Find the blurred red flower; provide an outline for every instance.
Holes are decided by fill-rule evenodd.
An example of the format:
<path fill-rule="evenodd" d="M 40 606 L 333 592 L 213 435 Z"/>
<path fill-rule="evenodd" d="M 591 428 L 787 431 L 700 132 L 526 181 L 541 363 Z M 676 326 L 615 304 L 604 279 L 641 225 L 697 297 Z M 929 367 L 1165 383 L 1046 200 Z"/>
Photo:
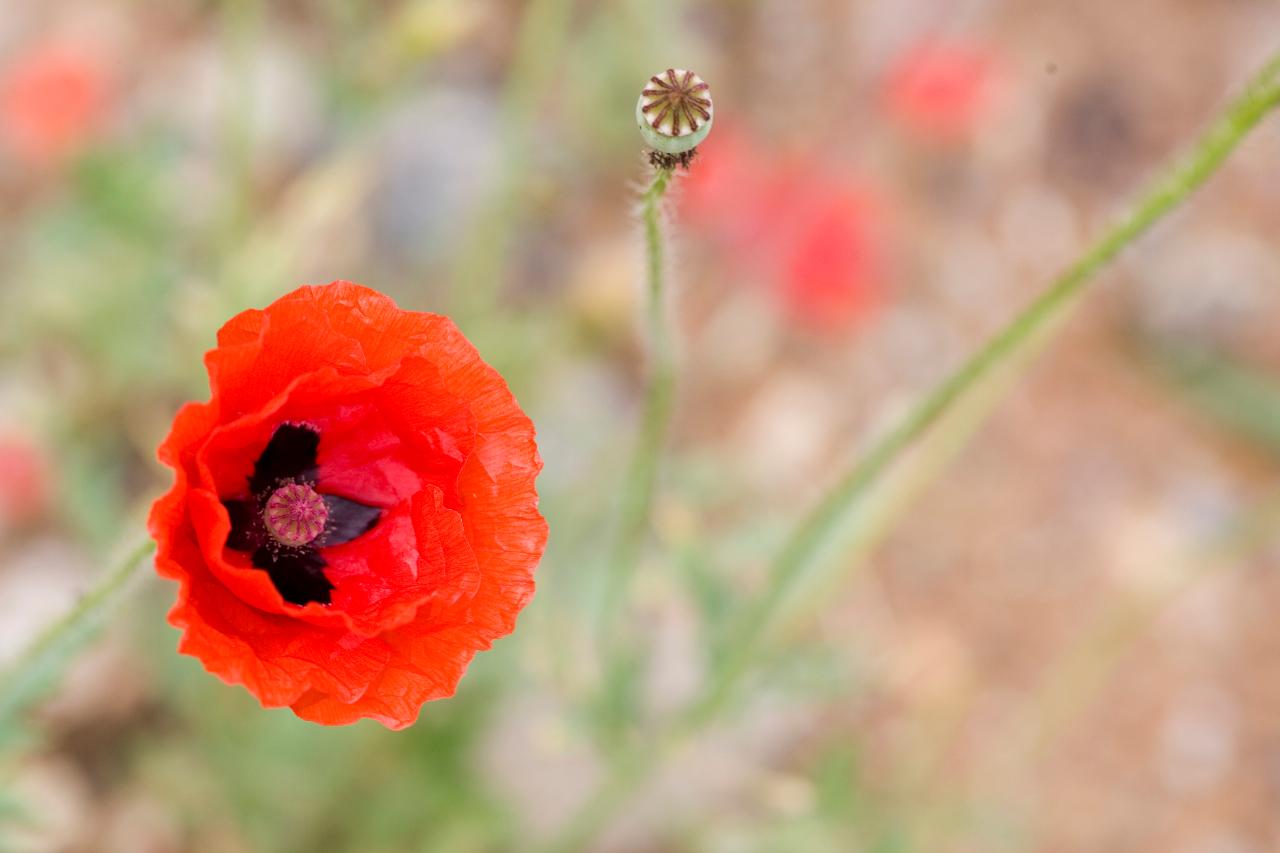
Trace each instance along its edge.
<path fill-rule="evenodd" d="M 927 40 L 905 51 L 891 64 L 884 81 L 883 97 L 889 116 L 907 129 L 926 137 L 945 140 L 962 137 L 975 129 L 991 99 L 995 72 L 995 61 L 989 53 L 975 44 Z"/>
<path fill-rule="evenodd" d="M 878 244 L 871 204 L 864 194 L 850 187 L 824 184 L 798 184 L 785 214 L 791 222 L 792 235 L 782 248 L 781 259 L 780 294 L 792 315 L 810 327 L 836 332 L 849 328 L 870 315 L 878 306 L 883 293 L 881 248 Z"/>
<path fill-rule="evenodd" d="M 731 128 L 717 128 L 717 133 L 700 148 L 701 154 L 684 182 L 683 215 L 725 252 L 725 261 L 743 274 L 762 280 L 789 318 L 809 330 L 844 332 L 872 314 L 883 298 L 884 230 L 868 193 L 854 182 L 818 161 L 788 159 L 756 147 Z"/>
<path fill-rule="evenodd" d="M 425 701 L 451 695 L 474 653 L 509 632 L 534 591 L 533 572 L 546 544 L 547 527 L 537 508 L 535 479 L 541 467 L 532 425 L 498 375 L 446 317 L 401 310 L 389 298 L 351 282 L 300 288 L 263 310 L 249 310 L 229 320 L 205 360 L 213 393 L 209 402 L 184 405 L 158 454 L 177 471 L 175 486 L 152 509 L 148 527 L 158 544 L 157 571 L 182 585 L 169 622 L 184 630 L 179 650 L 197 657 L 222 680 L 243 685 L 267 707 L 289 706 L 301 718 L 336 726 L 367 716 L 395 729 L 411 725 Z"/>
<path fill-rule="evenodd" d="M 52 490 L 49 471 L 46 458 L 38 446 L 23 436 L 15 434 L 0 435 L 0 528 L 23 525 L 35 520 L 47 510 Z"/>
<path fill-rule="evenodd" d="M 81 147 L 102 125 L 108 116 L 112 86 L 109 72 L 104 62 L 93 52 L 67 43 L 51 41 L 35 45 L 9 62 L 0 75 L 0 135 L 14 156 L 26 164 L 45 165 L 60 160 Z"/>

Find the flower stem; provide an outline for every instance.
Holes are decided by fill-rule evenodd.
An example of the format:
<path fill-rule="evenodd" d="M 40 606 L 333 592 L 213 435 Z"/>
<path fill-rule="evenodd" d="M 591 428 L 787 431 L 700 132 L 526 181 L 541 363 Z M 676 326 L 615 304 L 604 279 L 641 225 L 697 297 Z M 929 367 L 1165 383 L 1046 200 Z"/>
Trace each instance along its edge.
<path fill-rule="evenodd" d="M 598 625 L 602 635 L 616 636 L 614 621 L 621 606 L 626 588 L 638 564 L 650 518 L 662 450 L 666 440 L 674 396 L 675 366 L 668 329 L 662 203 L 673 176 L 673 170 L 656 167 L 652 182 L 642 197 L 642 213 L 646 250 L 646 320 L 650 365 L 639 430 L 622 496 L 611 558 L 604 576 Z"/>
<path fill-rule="evenodd" d="M 716 716 L 740 683 L 797 588 L 825 554 L 844 523 L 878 484 L 882 475 L 941 418 L 984 387 L 984 382 L 1002 366 L 1024 367 L 1074 305 L 1096 274 L 1120 253 L 1198 189 L 1272 109 L 1280 105 L 1280 58 L 1276 55 L 1201 139 L 1189 157 L 1178 163 L 1139 200 L 1133 212 L 1119 222 L 992 339 L 920 401 L 897 426 L 881 438 L 794 530 L 773 562 L 765 591 L 747 607 L 727 638 L 724 655 L 715 664 L 702 691 L 674 721 L 665 741 L 686 741 Z M 633 790 L 652 774 L 657 761 L 620 761 L 615 777 L 604 780 L 601 796 L 590 798 L 585 806 L 595 814 L 581 814 L 568 823 L 570 842 L 556 849 L 577 849 L 589 843 L 592 829 L 606 826 L 610 815 L 625 802 L 624 790 Z"/>
<path fill-rule="evenodd" d="M 748 668 L 791 593 L 854 508 L 866 497 L 886 470 L 956 403 L 974 391 L 997 367 L 1031 353 L 1046 340 L 1056 321 L 1064 318 L 1100 270 L 1205 182 L 1244 138 L 1280 101 L 1280 58 L 1268 63 L 1249 87 L 1203 137 L 1189 158 L 1179 163 L 1141 198 L 1134 210 L 1111 229 L 1003 329 L 925 397 L 852 468 L 794 530 L 772 564 L 765 592 L 749 606 L 724 645 L 725 653 L 689 714 L 695 718 L 713 716 Z"/>
<path fill-rule="evenodd" d="M 20 655 L 0 678 L 0 725 L 7 723 L 32 697 L 41 686 L 50 664 L 99 623 L 107 608 L 133 577 L 136 570 L 156 546 L 148 539 L 128 552 L 118 564 L 103 575 L 96 585 L 83 594 L 73 608 L 43 631 Z"/>

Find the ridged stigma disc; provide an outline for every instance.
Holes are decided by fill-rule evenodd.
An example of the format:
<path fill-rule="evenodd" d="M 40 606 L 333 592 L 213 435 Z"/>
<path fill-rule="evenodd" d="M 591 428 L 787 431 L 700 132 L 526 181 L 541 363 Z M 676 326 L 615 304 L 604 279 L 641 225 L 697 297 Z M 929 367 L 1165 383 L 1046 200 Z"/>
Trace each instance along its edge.
<path fill-rule="evenodd" d="M 636 119 L 642 135 L 649 146 L 662 153 L 676 155 L 690 151 L 707 138 L 713 122 L 714 108 L 708 84 L 692 71 L 681 69 L 668 69 L 650 78 L 642 92 L 636 107 Z"/>

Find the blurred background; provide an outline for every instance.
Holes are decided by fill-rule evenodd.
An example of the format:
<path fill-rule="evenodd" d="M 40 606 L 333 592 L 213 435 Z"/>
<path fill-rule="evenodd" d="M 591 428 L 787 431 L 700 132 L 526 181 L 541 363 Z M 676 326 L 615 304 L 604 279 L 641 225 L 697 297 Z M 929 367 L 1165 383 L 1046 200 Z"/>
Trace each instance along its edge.
<path fill-rule="evenodd" d="M 1027 302 L 1196 134 L 1280 42 L 1280 9 L 1273 0 L 899 0 L 381 0 L 0 1 L 0 659 L 11 661 L 141 534 L 146 507 L 170 482 L 153 453 L 180 402 L 208 395 L 200 356 L 226 318 L 302 284 L 349 278 L 391 293 L 404 307 L 450 313 L 505 376 L 538 427 L 546 468 L 539 482 L 552 541 L 518 631 L 476 660 L 455 699 L 429 704 L 413 729 L 316 728 L 207 676 L 163 619 L 176 590 L 147 572 L 101 634 L 48 678 L 43 698 L 3 724 L 3 848 L 24 851 L 510 851 L 552 844 L 607 851 L 1148 851 L 1258 853 L 1280 849 L 1280 243 L 1280 125 L 1265 124 L 1196 198 L 1124 257 L 1020 384 L 993 389 L 991 420 L 950 423 L 895 478 L 859 540 L 831 556 L 727 700 L 647 775 L 615 758 L 654 737 L 706 679 L 727 624 L 762 587 L 769 560 L 786 534 L 869 442 Z M 677 410 L 646 553 L 627 596 L 625 623 L 637 641 L 611 683 L 590 618 L 645 379 L 637 194 L 646 176 L 632 110 L 646 76 L 669 66 L 694 68 L 713 85 L 717 127 L 673 195 L 671 271 L 681 364 Z"/>

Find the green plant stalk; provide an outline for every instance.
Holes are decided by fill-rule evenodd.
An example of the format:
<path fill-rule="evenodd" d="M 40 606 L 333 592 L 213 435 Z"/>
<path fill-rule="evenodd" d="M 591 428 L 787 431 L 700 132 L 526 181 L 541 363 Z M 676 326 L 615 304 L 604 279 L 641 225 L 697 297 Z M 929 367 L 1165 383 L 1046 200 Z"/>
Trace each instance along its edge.
<path fill-rule="evenodd" d="M 148 539 L 128 552 L 123 559 L 82 596 L 73 608 L 43 631 L 21 654 L 0 678 L 0 723 L 6 722 L 30 700 L 33 689 L 38 688 L 41 675 L 46 665 L 73 644 L 75 640 L 100 622 L 106 610 L 133 577 L 136 570 L 155 547 L 155 543 Z"/>
<path fill-rule="evenodd" d="M 1010 362 L 1001 372 L 999 381 L 986 383 L 980 394 L 971 395 L 947 414 L 946 419 L 904 466 L 867 504 L 857 520 L 855 535 L 841 549 L 843 565 L 865 565 L 864 558 L 890 532 L 893 522 L 928 485 L 936 475 L 963 447 L 978 428 L 987 410 L 1012 381 L 1019 362 Z M 646 739 L 644 750 L 619 755 L 609 782 L 593 792 L 592 798 L 551 849 L 558 852 L 581 849 L 602 829 L 609 815 L 625 801 L 631 789 L 662 763 L 667 756 L 677 752 L 685 739 L 696 734 L 699 721 L 687 715 L 656 737 Z M 806 590 L 800 605 L 830 600 L 834 578 Z"/>
<path fill-rule="evenodd" d="M 528 4 L 520 25 L 515 54 L 509 69 L 501 106 L 501 157 L 496 185 L 475 220 L 452 272 L 453 313 L 465 331 L 492 310 L 501 289 L 513 232 L 523 216 L 526 205 L 524 184 L 531 161 L 532 138 L 540 103 L 556 86 L 555 75 L 564 54 L 563 49 L 572 19 L 574 4 L 568 0 L 533 0 Z"/>
<path fill-rule="evenodd" d="M 639 430 L 627 477 L 623 487 L 611 557 L 604 573 L 597 624 L 601 638 L 618 636 L 615 619 L 622 606 L 625 592 L 638 564 L 650 519 L 662 451 L 665 444 L 673 405 L 675 382 L 675 364 L 668 325 L 665 275 L 666 263 L 662 216 L 662 203 L 673 176 L 672 170 L 657 168 L 650 186 L 642 197 L 642 216 L 646 249 L 646 328 L 650 365 Z"/>
<path fill-rule="evenodd" d="M 1236 435 L 1274 454 L 1280 453 L 1280 383 L 1267 373 L 1207 348 L 1169 340 L 1155 339 L 1145 344 L 1141 356 L 1169 382 L 1185 401 L 1198 409 L 1200 414 Z"/>
<path fill-rule="evenodd" d="M 1013 359 L 1028 359 L 1067 315 L 1094 275 L 1200 187 L 1258 124 L 1280 103 L 1280 53 L 1262 68 L 1241 96 L 1234 100 L 1188 156 L 1141 197 L 1133 212 L 1119 222 L 980 350 L 918 403 L 897 426 L 885 435 L 798 525 L 773 562 L 765 592 L 749 606 L 725 643 L 726 654 L 716 663 L 703 690 L 674 721 L 671 733 L 658 739 L 661 744 L 688 739 L 717 714 L 749 668 L 799 582 L 825 550 L 847 518 L 871 492 L 884 472 L 956 404 L 978 390 L 991 373 Z M 649 758 L 624 761 L 569 823 L 553 850 L 575 850 L 585 846 L 636 786 L 646 780 L 670 747 L 649 750 Z"/>
<path fill-rule="evenodd" d="M 1090 700 L 1103 690 L 1124 653 L 1147 634 L 1170 605 L 1199 584 L 1278 541 L 1277 523 L 1280 519 L 1280 490 L 1273 491 L 1260 501 L 1238 512 L 1217 536 L 1183 560 L 1168 577 L 1146 589 L 1132 592 L 1110 605 L 1086 631 L 1085 638 L 1048 669 L 1030 700 L 1030 719 L 1022 728 L 1011 731 L 1008 740 L 1014 752 L 1024 759 L 1039 758 L 1088 705 Z"/>
<path fill-rule="evenodd" d="M 1204 136 L 1193 152 L 1141 198 L 1139 204 L 982 348 L 919 402 L 896 427 L 881 439 L 796 528 L 773 563 L 765 590 L 750 606 L 724 645 L 726 652 L 711 675 L 706 689 L 689 712 L 694 719 L 713 715 L 740 680 L 800 578 L 855 507 L 870 492 L 886 469 L 960 399 L 969 393 L 1003 362 L 1029 353 L 1047 338 L 1045 332 L 1070 311 L 1077 299 L 1102 268 L 1202 185 L 1255 126 L 1280 102 L 1280 59 L 1278 55 L 1265 66 L 1242 96 L 1232 103 L 1220 120 Z"/>
<path fill-rule="evenodd" d="M 860 516 L 856 539 L 842 552 L 847 561 L 860 561 L 885 535 L 896 517 L 928 484 L 932 478 L 960 449 L 978 426 L 987 396 L 998 394 L 1005 386 L 998 383 L 949 412 L 947 425 L 940 424 L 937 433 L 921 447 L 923 454 L 912 459 L 909 469 L 901 477 L 895 476 L 892 485 L 877 496 L 873 506 L 869 506 L 865 522 Z M 632 787 L 640 782 L 669 755 L 677 751 L 685 738 L 697 734 L 693 719 L 686 717 L 656 737 L 647 739 L 643 750 L 625 753 L 618 757 L 610 781 L 593 792 L 591 801 L 581 809 L 575 820 L 550 849 L 557 852 L 581 849 L 602 829 L 610 814 L 624 802 Z M 831 590 L 820 588 L 808 592 L 805 602 L 827 600 Z"/>
<path fill-rule="evenodd" d="M 230 249 L 248 232 L 253 216 L 253 113 L 254 94 L 251 73 L 253 53 L 262 34 L 263 8 L 258 0 L 225 0 L 220 6 L 224 43 L 223 48 L 229 83 L 229 91 L 219 104 L 220 165 L 227 190 L 218 235 L 218 245 L 223 256 L 230 254 Z"/>

